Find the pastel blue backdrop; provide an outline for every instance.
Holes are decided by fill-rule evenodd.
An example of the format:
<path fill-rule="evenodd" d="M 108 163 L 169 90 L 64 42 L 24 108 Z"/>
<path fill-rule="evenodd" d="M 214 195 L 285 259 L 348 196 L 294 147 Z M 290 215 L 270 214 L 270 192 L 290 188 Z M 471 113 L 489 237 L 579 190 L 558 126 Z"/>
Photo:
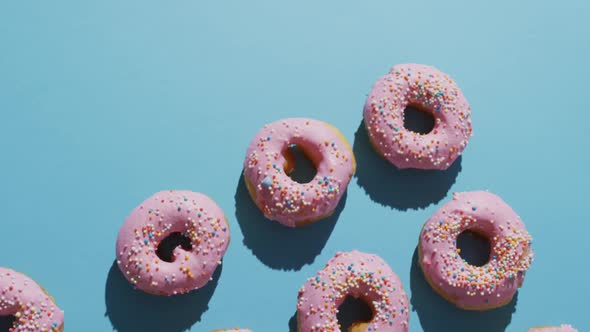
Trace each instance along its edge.
<path fill-rule="evenodd" d="M 545 1 L 355 1 L 198 0 L 4 1 L 0 2 L 0 264 L 24 272 L 46 287 L 65 311 L 67 331 L 202 331 L 235 326 L 250 327 L 254 332 L 293 331 L 297 289 L 339 250 L 359 249 L 381 255 L 399 275 L 412 301 L 411 331 L 524 331 L 532 325 L 572 323 L 582 331 L 590 330 L 587 306 L 590 291 L 586 253 L 590 250 L 588 214 L 589 121 L 588 98 L 590 71 L 590 2 L 583 0 Z M 421 225 L 455 191 L 487 189 L 500 195 L 521 215 L 534 239 L 535 261 L 515 301 L 501 309 L 483 313 L 464 312 L 454 308 L 429 290 L 415 264 L 415 250 Z M 304 230 L 289 230 L 263 220 L 240 184 L 241 167 L 249 139 L 267 122 L 294 116 L 318 118 L 338 126 L 354 147 L 360 167 L 338 216 Z M 191 295 L 169 299 L 147 296 L 130 289 L 113 265 L 118 228 L 131 209 L 153 192 L 173 188 L 200 191 L 215 199 L 230 219 L 232 240 L 220 272 L 209 286 Z M 369 147 L 361 122 L 362 105 L 373 82 L 394 64 L 409 62 L 431 64 L 454 76 L 473 108 L 474 135 L 461 160 L 448 172 L 400 172 L 378 159 Z"/>

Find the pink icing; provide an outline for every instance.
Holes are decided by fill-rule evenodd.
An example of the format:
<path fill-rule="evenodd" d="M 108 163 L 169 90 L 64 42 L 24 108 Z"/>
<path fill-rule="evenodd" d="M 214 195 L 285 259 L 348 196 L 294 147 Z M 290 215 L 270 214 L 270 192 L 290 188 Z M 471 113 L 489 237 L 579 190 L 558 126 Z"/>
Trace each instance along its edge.
<path fill-rule="evenodd" d="M 544 327 L 539 327 L 530 329 L 529 332 L 578 332 L 578 330 L 574 328 L 570 325 L 562 325 L 558 327 L 550 327 L 552 326 Z"/>
<path fill-rule="evenodd" d="M 409 325 L 408 297 L 404 291 L 401 281 L 386 263 L 378 256 L 357 251 L 337 253 L 315 277 L 310 278 L 300 290 L 298 298 L 299 332 L 340 332 L 337 317 L 337 310 L 348 295 L 362 299 L 372 306 L 373 318 L 367 327 L 367 331 L 400 332 L 407 332 Z"/>
<path fill-rule="evenodd" d="M 468 309 L 480 309 L 491 308 L 503 305 L 510 301 L 524 280 L 526 270 L 530 267 L 533 257 L 531 246 L 532 239 L 518 215 L 499 197 L 488 192 L 478 191 L 474 192 L 455 193 L 453 199 L 440 208 L 425 224 L 421 233 L 419 247 L 421 255 L 421 266 L 428 280 L 445 297 L 460 307 Z M 481 267 L 470 265 L 462 259 L 456 246 L 456 239 L 464 230 L 472 230 L 485 236 L 490 242 L 491 250 L 489 262 Z"/>
<path fill-rule="evenodd" d="M 11 315 L 15 316 L 15 322 L 13 326 L 12 332 L 31 332 L 35 331 L 48 332 L 61 331 L 64 323 L 64 314 L 59 308 L 54 301 L 40 286 L 27 276 L 9 269 L 0 267 L 0 316 L 7 316 Z"/>
<path fill-rule="evenodd" d="M 327 216 L 335 209 L 347 186 L 354 172 L 355 162 L 349 144 L 339 133 L 336 129 L 325 123 L 317 120 L 301 118 L 291 118 L 282 120 L 266 125 L 262 130 L 258 132 L 249 145 L 244 165 L 245 178 L 251 183 L 251 187 L 255 192 L 255 201 L 266 217 L 291 227 L 297 226 L 298 222 L 311 221 Z M 287 162 L 283 152 L 294 143 L 304 150 L 314 162 L 318 172 L 310 183 L 301 184 L 294 181 L 286 174 L 283 165 Z"/>
<path fill-rule="evenodd" d="M 228 246 L 230 237 L 228 224 L 222 210 L 215 202 L 205 195 L 189 191 L 163 191 L 155 194 L 146 200 L 133 210 L 120 229 L 116 245 L 118 266 L 125 276 L 135 287 L 149 293 L 161 295 L 174 295 L 202 287 L 208 282 L 219 264 Z M 158 246 L 166 237 L 175 232 L 179 232 L 190 239 L 193 249 L 187 252 L 179 246 L 173 250 L 173 262 L 163 261 L 156 253 Z"/>
<path fill-rule="evenodd" d="M 388 74 L 381 78 L 374 84 L 365 104 L 364 119 L 372 143 L 376 150 L 386 159 L 399 168 L 435 169 L 444 170 L 449 167 L 465 148 L 472 133 L 471 112 L 469 104 L 456 84 L 451 78 L 434 67 L 416 64 L 401 64 L 393 67 Z M 407 130 L 404 126 L 404 109 L 410 105 L 433 114 L 436 124 L 431 132 L 424 135 Z"/>

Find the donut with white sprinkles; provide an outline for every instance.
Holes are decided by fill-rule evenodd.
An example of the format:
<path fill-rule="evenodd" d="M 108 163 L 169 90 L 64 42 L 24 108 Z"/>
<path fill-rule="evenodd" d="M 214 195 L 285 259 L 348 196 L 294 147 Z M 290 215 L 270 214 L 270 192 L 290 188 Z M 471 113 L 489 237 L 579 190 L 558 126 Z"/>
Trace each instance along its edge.
<path fill-rule="evenodd" d="M 487 310 L 505 305 L 510 302 L 517 291 L 523 285 L 525 274 L 533 260 L 532 239 L 518 215 L 499 197 L 491 193 L 483 191 L 455 193 L 452 200 L 441 207 L 424 225 L 420 235 L 418 248 L 420 265 L 428 282 L 437 293 L 460 308 L 472 310 Z M 460 256 L 460 251 L 457 247 L 457 238 L 463 231 L 470 231 L 481 235 L 489 241 L 491 250 L 488 262 L 482 266 L 471 265 Z"/>
<path fill-rule="evenodd" d="M 408 332 L 409 326 L 409 301 L 399 277 L 393 272 L 386 262 L 376 255 L 355 251 L 350 252 L 338 252 L 317 275 L 309 279 L 299 291 L 297 309 L 298 324 L 299 332 L 341 332 L 337 317 L 338 309 L 348 295 L 360 299 L 370 306 L 372 313 L 372 319 L 368 322 L 357 323 L 352 326 L 352 331 Z"/>
<path fill-rule="evenodd" d="M 189 191 L 171 191 L 159 192 L 148 198 L 131 212 L 120 229 L 116 245 L 117 264 L 125 277 L 136 288 L 155 295 L 173 295 L 185 293 L 202 287 L 209 282 L 216 268 L 220 265 L 230 240 L 229 226 L 222 210 L 213 200 L 202 194 Z M 175 233 L 182 235 L 190 241 L 190 251 L 180 247 L 173 248 L 172 261 L 165 261 L 158 254 L 158 247 L 163 240 Z"/>
<path fill-rule="evenodd" d="M 320 220 L 332 214 L 346 190 L 348 184 L 355 171 L 356 163 L 350 145 L 337 128 L 321 121 L 303 118 L 290 118 L 265 125 L 255 136 L 249 145 L 244 163 L 244 179 L 249 192 L 255 203 L 267 218 L 277 221 L 286 226 L 293 227 L 302 226 Z M 295 168 L 294 161 L 290 149 L 295 146 L 299 147 L 314 164 L 317 172 L 314 178 L 308 183 L 299 183 L 290 178 L 288 174 Z"/>
<path fill-rule="evenodd" d="M 415 64 L 401 64 L 393 67 L 388 74 L 377 80 L 367 98 L 364 109 L 364 120 L 372 146 L 381 156 L 400 169 L 409 168 L 443 170 L 449 168 L 465 148 L 472 134 L 471 111 L 469 104 L 456 83 L 446 74 L 431 66 Z M 422 134 L 406 129 L 404 125 L 404 111 L 410 105 L 433 116 L 435 120 L 433 129 L 428 134 Z"/>

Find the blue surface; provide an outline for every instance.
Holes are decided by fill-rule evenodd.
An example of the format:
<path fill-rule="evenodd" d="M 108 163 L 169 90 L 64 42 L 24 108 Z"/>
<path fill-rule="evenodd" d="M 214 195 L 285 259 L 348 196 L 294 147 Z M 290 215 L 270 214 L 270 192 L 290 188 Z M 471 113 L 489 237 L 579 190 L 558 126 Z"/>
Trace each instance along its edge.
<path fill-rule="evenodd" d="M 586 255 L 590 249 L 587 201 L 589 194 L 588 114 L 590 2 L 583 0 L 545 1 L 375 1 L 283 1 L 267 0 L 187 1 L 104 0 L 98 1 L 20 1 L 0 1 L 0 221 L 1 225 L 0 264 L 29 274 L 52 293 L 66 313 L 67 331 L 182 331 L 208 331 L 215 328 L 241 326 L 260 332 L 287 331 L 296 306 L 297 290 L 338 250 L 358 249 L 379 254 L 397 271 L 412 299 L 411 331 L 523 331 L 533 325 L 569 322 L 583 331 L 590 330 L 587 302 L 590 290 Z M 515 302 L 500 310 L 483 313 L 461 312 L 439 298 L 427 287 L 413 259 L 421 224 L 455 191 L 489 189 L 504 198 L 521 215 L 533 236 L 536 259 Z M 360 167 L 337 217 L 303 230 L 290 230 L 261 220 L 239 179 L 248 142 L 264 123 L 291 116 L 313 117 L 334 123 L 354 145 Z M 197 293 L 173 299 L 156 298 L 132 291 L 113 267 L 117 229 L 134 206 L 156 191 L 169 188 L 198 190 L 214 198 L 230 217 L 232 241 L 216 281 Z M 429 63 L 454 76 L 473 108 L 474 135 L 461 160 L 445 173 L 399 172 L 377 158 L 368 146 L 365 132 L 360 130 L 362 106 L 372 83 L 394 64 L 406 62 Z"/>

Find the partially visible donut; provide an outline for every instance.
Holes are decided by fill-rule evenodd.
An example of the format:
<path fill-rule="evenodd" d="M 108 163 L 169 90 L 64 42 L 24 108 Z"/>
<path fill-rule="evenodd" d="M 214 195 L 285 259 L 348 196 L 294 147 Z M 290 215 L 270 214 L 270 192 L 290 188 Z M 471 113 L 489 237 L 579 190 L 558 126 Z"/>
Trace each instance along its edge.
<path fill-rule="evenodd" d="M 163 191 L 155 194 L 147 199 L 132 211 L 123 224 L 119 232 L 116 247 L 117 262 L 120 269 L 129 282 L 139 289 L 157 295 L 172 295 L 185 293 L 203 287 L 211 278 L 218 265 L 220 265 L 230 240 L 229 226 L 222 210 L 213 200 L 202 194 L 189 191 Z M 190 240 L 191 249 L 187 251 L 179 246 L 173 250 L 172 262 L 165 261 L 156 254 L 162 240 L 175 233 L 179 233 Z"/>
<path fill-rule="evenodd" d="M 446 74 L 431 66 L 415 64 L 401 64 L 393 67 L 388 74 L 377 80 L 367 98 L 364 110 L 364 120 L 372 145 L 380 155 L 400 169 L 411 168 L 445 170 L 452 164 L 465 148 L 472 133 L 471 110 L 468 102 L 455 82 Z M 435 120 L 434 128 L 427 134 L 417 133 L 404 128 L 404 111 L 409 105 L 432 115 Z"/>
<path fill-rule="evenodd" d="M 455 193 L 452 200 L 441 207 L 425 224 L 421 232 L 418 249 L 419 253 L 419 263 L 429 284 L 443 297 L 462 309 L 485 310 L 499 307 L 509 303 L 524 281 L 525 275 L 533 260 L 531 245 L 532 239 L 518 215 L 499 196 L 483 191 Z M 491 251 L 489 261 L 483 266 L 472 266 L 460 257 L 460 251 L 457 247 L 457 238 L 463 231 L 470 231 L 480 234 L 490 242 Z"/>
<path fill-rule="evenodd" d="M 352 326 L 352 331 L 407 332 L 409 327 L 409 302 L 400 279 L 382 259 L 378 256 L 357 251 L 337 253 L 316 276 L 310 278 L 300 290 L 298 296 L 297 312 L 299 332 L 341 332 L 337 317 L 338 309 L 347 296 L 360 298 L 370 306 L 374 316 L 370 322 L 358 323 Z"/>
<path fill-rule="evenodd" d="M 64 314 L 47 291 L 30 278 L 22 274 L 7 268 L 0 267 L 0 316 L 12 316 L 16 317 L 10 332 L 59 332 L 63 331 L 64 325 Z"/>
<path fill-rule="evenodd" d="M 301 226 L 326 217 L 333 213 L 345 191 L 350 180 L 355 171 L 356 163 L 349 143 L 336 128 L 322 121 L 303 118 L 290 118 L 265 125 L 255 136 L 249 145 L 244 163 L 244 181 L 253 200 L 266 217 L 289 227 Z M 287 174 L 295 168 L 289 150 L 293 145 L 297 145 L 315 165 L 318 174 L 308 183 L 298 183 L 291 179 Z"/>
<path fill-rule="evenodd" d="M 574 328 L 570 325 L 562 325 L 558 327 L 554 326 L 551 326 L 535 327 L 528 330 L 528 332 L 578 332 L 578 330 Z"/>

